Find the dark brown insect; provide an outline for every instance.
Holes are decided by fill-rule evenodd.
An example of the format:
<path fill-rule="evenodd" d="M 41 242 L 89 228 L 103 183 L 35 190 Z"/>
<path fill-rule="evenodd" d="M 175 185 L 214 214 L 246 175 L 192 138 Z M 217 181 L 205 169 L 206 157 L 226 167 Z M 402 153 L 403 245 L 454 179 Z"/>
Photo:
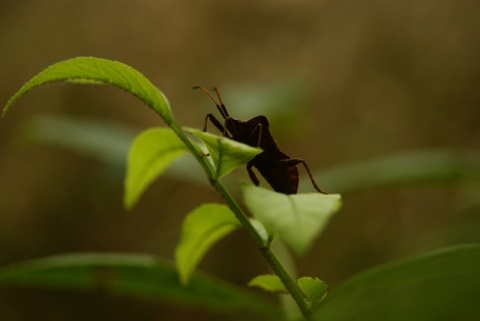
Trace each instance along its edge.
<path fill-rule="evenodd" d="M 195 86 L 194 89 L 199 89 L 206 93 L 214 102 L 217 108 L 224 120 L 224 125 L 211 113 L 206 115 L 204 126 L 206 132 L 208 120 L 226 137 L 245 144 L 255 147 L 260 147 L 263 151 L 247 163 L 247 170 L 250 178 L 255 185 L 259 186 L 259 180 L 251 167 L 256 167 L 261 174 L 276 192 L 287 194 L 296 194 L 298 189 L 299 179 L 298 169 L 295 165 L 303 164 L 315 189 L 319 192 L 326 194 L 316 184 L 307 165 L 303 159 L 297 158 L 291 158 L 279 149 L 269 130 L 269 124 L 267 118 L 262 115 L 257 116 L 247 121 L 243 121 L 230 117 L 226 108 L 222 101 L 218 89 L 214 88 L 218 101 L 213 96 L 208 90 L 201 86 Z"/>

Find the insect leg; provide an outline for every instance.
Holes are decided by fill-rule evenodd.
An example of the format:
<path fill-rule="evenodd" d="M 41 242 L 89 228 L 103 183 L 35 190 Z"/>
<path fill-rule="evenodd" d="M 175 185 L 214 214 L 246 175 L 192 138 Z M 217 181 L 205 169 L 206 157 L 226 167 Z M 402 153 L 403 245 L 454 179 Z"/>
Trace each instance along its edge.
<path fill-rule="evenodd" d="M 259 124 L 255 127 L 254 132 L 257 131 L 258 131 L 258 134 L 257 147 L 260 147 L 261 143 L 263 128 L 263 125 L 261 124 Z M 253 136 L 253 133 L 252 134 Z"/>
<path fill-rule="evenodd" d="M 257 186 L 260 184 L 259 180 L 255 174 L 252 168 L 253 164 L 252 161 L 249 161 L 247 164 L 247 171 L 252 182 Z"/>
<path fill-rule="evenodd" d="M 253 146 L 256 147 L 260 147 L 262 135 L 262 131 L 263 125 L 259 123 L 259 124 L 256 125 L 250 135 L 248 140 L 249 142 L 251 138 L 253 138 L 258 132 L 258 136 L 257 140 L 256 145 Z"/>
<path fill-rule="evenodd" d="M 207 125 L 209 119 L 210 121 L 225 137 L 230 138 L 230 137 L 228 134 L 226 127 L 223 125 L 221 123 L 217 118 L 210 113 L 211 114 L 207 114 L 205 119 L 203 131 L 206 131 L 207 129 Z"/>
<path fill-rule="evenodd" d="M 276 164 L 287 165 L 287 166 L 302 164 L 305 168 L 307 172 L 311 182 L 314 188 L 319 192 L 323 194 L 328 194 L 320 189 L 313 178 L 309 168 L 304 160 L 299 158 L 289 158 L 291 159 L 286 159 L 280 160 L 273 162 Z"/>

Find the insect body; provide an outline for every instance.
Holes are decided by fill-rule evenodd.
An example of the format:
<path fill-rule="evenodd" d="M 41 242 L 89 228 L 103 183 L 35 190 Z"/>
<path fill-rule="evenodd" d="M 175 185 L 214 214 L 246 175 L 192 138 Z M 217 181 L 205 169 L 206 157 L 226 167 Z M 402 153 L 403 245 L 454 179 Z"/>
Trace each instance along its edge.
<path fill-rule="evenodd" d="M 222 101 L 218 90 L 214 88 L 218 101 L 214 98 L 210 92 L 201 86 L 196 86 L 195 89 L 201 89 L 215 102 L 216 106 L 224 120 L 224 125 L 211 113 L 206 115 L 204 126 L 204 132 L 207 128 L 208 120 L 226 137 L 251 146 L 261 148 L 263 151 L 247 163 L 247 170 L 250 178 L 255 185 L 259 186 L 259 180 L 251 167 L 256 167 L 261 174 L 276 192 L 287 194 L 296 194 L 298 189 L 299 177 L 297 166 L 299 164 L 303 164 L 315 189 L 319 192 L 326 194 L 316 184 L 307 165 L 303 159 L 295 158 L 291 158 L 279 149 L 269 130 L 269 124 L 267 118 L 262 115 L 257 116 L 247 121 L 243 121 L 230 117 L 227 110 Z"/>

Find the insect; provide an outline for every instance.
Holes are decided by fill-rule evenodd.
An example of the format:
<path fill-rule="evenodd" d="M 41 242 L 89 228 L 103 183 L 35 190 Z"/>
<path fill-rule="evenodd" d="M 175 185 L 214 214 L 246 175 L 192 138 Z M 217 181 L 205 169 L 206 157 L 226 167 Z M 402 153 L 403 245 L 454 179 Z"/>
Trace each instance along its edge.
<path fill-rule="evenodd" d="M 299 179 L 299 175 L 297 167 L 298 164 L 303 164 L 308 174 L 313 187 L 320 193 L 327 194 L 319 188 L 315 182 L 307 165 L 303 159 L 297 158 L 291 158 L 279 149 L 269 129 L 269 123 L 266 117 L 262 115 L 257 116 L 247 121 L 243 121 L 230 117 L 217 88 L 213 89 L 218 99 L 218 102 L 213 95 L 202 86 L 195 86 L 194 89 L 199 89 L 206 93 L 213 101 L 224 120 L 224 125 L 211 113 L 206 115 L 203 131 L 206 131 L 208 120 L 226 137 L 245 144 L 255 147 L 260 147 L 263 151 L 247 163 L 247 171 L 252 182 L 258 186 L 260 182 L 252 168 L 255 167 L 276 192 L 287 194 L 296 194 L 298 189 Z"/>

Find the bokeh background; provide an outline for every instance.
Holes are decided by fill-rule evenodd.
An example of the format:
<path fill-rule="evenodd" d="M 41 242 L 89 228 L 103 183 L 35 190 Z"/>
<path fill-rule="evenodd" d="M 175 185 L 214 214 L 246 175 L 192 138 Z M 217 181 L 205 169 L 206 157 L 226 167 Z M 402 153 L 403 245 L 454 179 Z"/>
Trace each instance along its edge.
<path fill-rule="evenodd" d="M 475 168 L 480 144 L 480 3 L 472 0 L 360 0 L 172 1 L 71 1 L 29 1 L 0 1 L 0 101 L 2 105 L 24 82 L 51 63 L 78 56 L 95 56 L 122 61 L 141 71 L 167 95 L 179 124 L 202 128 L 205 114 L 214 111 L 212 102 L 201 92 L 191 90 L 192 85 L 218 86 L 231 115 L 244 119 L 264 113 L 270 119 L 272 132 L 283 150 L 292 156 L 304 158 L 315 172 L 320 186 L 330 192 L 343 192 L 344 205 L 310 251 L 297 261 L 300 274 L 319 276 L 332 287 L 357 272 L 373 266 L 451 244 L 479 241 L 479 178 L 464 167 Z M 141 103 L 120 90 L 105 86 L 86 86 L 58 84 L 37 89 L 23 97 L 0 123 L 0 265 L 67 252 L 97 251 L 146 252 L 171 257 L 178 238 L 181 221 L 185 213 L 205 201 L 221 201 L 209 187 L 171 173 L 153 184 L 132 213 L 122 209 L 123 158 L 102 158 L 47 142 L 48 128 L 54 128 L 54 135 L 67 140 L 75 135 L 68 126 L 64 131 L 45 125 L 39 130 L 39 120 L 57 116 L 76 121 L 113 123 L 119 131 L 118 138 L 125 142 L 145 128 L 163 125 L 160 119 Z M 92 319 L 141 320 L 212 320 L 224 318 L 201 310 L 161 303 L 39 289 L 0 289 L 0 315 L 2 320 L 79 320 Z M 453 156 L 451 175 L 369 186 L 367 176 L 357 188 L 335 190 L 336 186 L 348 186 L 348 176 L 342 178 L 343 182 L 321 181 L 322 174 L 349 165 L 396 155 L 438 155 Z M 267 268 L 248 235 L 240 230 L 216 246 L 201 265 L 201 269 L 242 285 Z M 247 180 L 244 169 L 234 172 L 240 179 Z M 308 190 L 309 184 L 303 171 L 302 189 Z M 372 181 L 383 175 L 373 172 Z"/>

